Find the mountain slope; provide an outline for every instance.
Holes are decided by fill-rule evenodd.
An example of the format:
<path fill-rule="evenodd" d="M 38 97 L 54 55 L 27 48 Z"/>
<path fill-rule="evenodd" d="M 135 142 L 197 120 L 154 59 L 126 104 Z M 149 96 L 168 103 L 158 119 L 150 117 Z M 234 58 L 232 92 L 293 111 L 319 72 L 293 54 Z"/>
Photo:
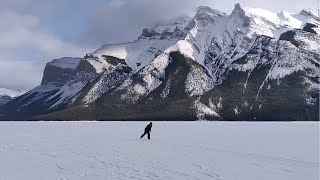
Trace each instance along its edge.
<path fill-rule="evenodd" d="M 7 95 L 0 95 L 0 106 L 4 105 L 6 103 L 12 100 L 13 98 Z"/>
<path fill-rule="evenodd" d="M 278 14 L 261 9 L 242 7 L 238 4 L 230 15 L 205 7 L 200 7 L 193 18 L 180 18 L 175 23 L 161 24 L 149 29 L 144 29 L 142 35 L 135 41 L 130 43 L 117 45 L 104 45 L 96 51 L 89 53 L 83 58 L 64 58 L 48 63 L 44 73 L 42 84 L 38 87 L 10 103 L 0 110 L 3 119 L 11 119 L 30 118 L 41 114 L 35 119 L 62 120 L 191 120 L 200 119 L 223 120 L 277 120 L 281 121 L 296 120 L 319 120 L 319 114 L 320 38 L 319 34 L 320 20 L 311 10 L 304 10 L 297 14 L 282 12 Z"/>
<path fill-rule="evenodd" d="M 0 88 L 0 106 L 1 106 L 8 102 L 12 100 L 16 97 L 22 94 L 23 94 L 23 92 L 19 90 L 15 90 L 4 88 Z"/>

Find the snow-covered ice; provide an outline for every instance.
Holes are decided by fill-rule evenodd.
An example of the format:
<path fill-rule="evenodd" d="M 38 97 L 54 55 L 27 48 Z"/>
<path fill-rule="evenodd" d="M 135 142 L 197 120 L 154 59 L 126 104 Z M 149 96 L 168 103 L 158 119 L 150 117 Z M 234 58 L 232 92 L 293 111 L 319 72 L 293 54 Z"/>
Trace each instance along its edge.
<path fill-rule="evenodd" d="M 246 122 L 154 122 L 150 141 L 146 139 L 140 140 L 139 137 L 148 122 L 0 122 L 0 180 L 77 180 L 81 179 L 96 180 L 113 180 L 117 179 L 124 180 L 134 179 L 147 180 L 165 180 L 169 179 L 180 180 L 217 180 L 319 180 L 319 122 L 262 123 Z"/>

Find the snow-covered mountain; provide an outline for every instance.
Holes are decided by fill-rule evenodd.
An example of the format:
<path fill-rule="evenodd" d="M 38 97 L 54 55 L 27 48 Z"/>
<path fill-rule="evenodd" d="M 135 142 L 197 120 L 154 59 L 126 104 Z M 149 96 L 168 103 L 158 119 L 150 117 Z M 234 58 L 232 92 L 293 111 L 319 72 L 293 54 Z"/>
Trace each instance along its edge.
<path fill-rule="evenodd" d="M 242 7 L 237 3 L 232 13 L 228 14 L 206 7 L 199 7 L 195 16 L 191 18 L 187 17 L 180 18 L 173 22 L 165 24 L 160 24 L 148 29 L 144 29 L 140 37 L 135 41 L 130 43 L 114 45 L 105 45 L 82 58 L 65 58 L 54 60 L 47 64 L 41 85 L 8 103 L 0 110 L 1 118 L 6 119 L 29 119 L 33 117 L 37 119 L 64 120 L 86 120 L 90 119 L 105 120 L 188 120 L 202 119 L 225 120 L 319 120 L 320 30 L 320 20 L 315 10 L 303 10 L 299 13 L 282 12 L 278 14 L 257 8 Z"/>

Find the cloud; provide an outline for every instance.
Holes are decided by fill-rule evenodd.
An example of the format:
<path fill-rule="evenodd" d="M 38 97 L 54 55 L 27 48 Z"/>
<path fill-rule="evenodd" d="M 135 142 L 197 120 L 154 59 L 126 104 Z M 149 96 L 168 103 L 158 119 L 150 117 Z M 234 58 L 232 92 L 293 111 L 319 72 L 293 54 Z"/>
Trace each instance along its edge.
<path fill-rule="evenodd" d="M 250 1 L 246 0 L 226 0 L 222 1 L 214 0 L 138 0 L 111 0 L 107 5 L 100 9 L 92 20 L 89 27 L 82 35 L 82 43 L 87 43 L 93 45 L 99 45 L 107 43 L 120 43 L 135 40 L 140 34 L 143 28 L 144 28 L 160 21 L 164 21 L 188 14 L 189 15 L 193 15 L 198 5 L 206 5 L 219 10 L 229 13 L 233 10 L 235 3 L 240 2 L 243 6 L 258 7 L 277 12 L 284 10 L 289 11 L 298 12 L 304 8 L 309 8 L 316 7 L 316 2 L 312 0 L 301 1 L 297 0 L 267 0 L 269 1 L 253 0 Z"/>
<path fill-rule="evenodd" d="M 33 0 L 1 0 L 1 4 L 4 6 L 5 5 L 10 6 L 8 5 L 12 6 L 19 5 L 23 5 L 31 2 Z"/>
<path fill-rule="evenodd" d="M 0 50 L 0 87 L 6 88 L 26 90 L 38 85 L 42 77 L 42 73 L 45 63 L 55 58 L 66 56 L 82 56 L 86 53 L 92 51 L 92 49 L 80 48 L 74 45 L 64 41 L 48 32 L 42 30 L 40 22 L 37 17 L 30 15 L 20 14 L 16 12 L 7 10 L 2 10 L 0 13 Z"/>
<path fill-rule="evenodd" d="M 10 89 L 26 91 L 35 87 L 39 85 L 41 81 L 43 70 L 45 63 L 44 63 L 37 61 L 0 61 L 0 82 L 1 88 L 6 88 Z"/>
<path fill-rule="evenodd" d="M 98 11 L 87 31 L 84 33 L 82 38 L 83 42 L 89 43 L 95 45 L 109 43 L 117 43 L 131 41 L 137 38 L 141 33 L 143 28 L 161 21 L 165 21 L 185 15 L 194 13 L 197 6 L 201 4 L 202 0 L 174 0 L 176 1 L 168 0 L 155 1 L 145 0 L 112 0 L 108 5 Z"/>
<path fill-rule="evenodd" d="M 125 1 L 121 0 L 112 0 L 107 4 L 111 7 L 120 7 L 125 5 L 127 3 Z"/>
<path fill-rule="evenodd" d="M 256 7 L 268 10 L 273 12 L 278 13 L 282 11 L 287 11 L 291 12 L 296 13 L 300 12 L 303 9 L 315 8 L 318 6 L 317 1 L 318 0 L 303 0 L 305 1 L 297 0 L 269 0 L 265 1 L 257 0 L 226 0 L 222 1 L 212 0 L 205 0 L 204 4 L 205 4 L 213 8 L 218 9 L 227 13 L 233 10 L 234 6 L 234 4 L 239 3 L 243 6 L 254 7 Z"/>
<path fill-rule="evenodd" d="M 82 54 L 89 49 L 78 48 L 78 47 L 64 41 L 47 32 L 42 31 L 40 25 L 39 19 L 37 17 L 28 15 L 22 15 L 15 12 L 9 11 L 2 11 L 0 14 L 0 49 L 2 50 L 0 54 L 2 58 L 4 54 L 6 55 L 15 54 L 19 54 L 23 55 L 25 48 L 29 49 L 33 49 L 37 51 L 42 55 L 47 58 L 55 58 L 60 57 L 65 55 L 72 56 L 78 56 Z"/>

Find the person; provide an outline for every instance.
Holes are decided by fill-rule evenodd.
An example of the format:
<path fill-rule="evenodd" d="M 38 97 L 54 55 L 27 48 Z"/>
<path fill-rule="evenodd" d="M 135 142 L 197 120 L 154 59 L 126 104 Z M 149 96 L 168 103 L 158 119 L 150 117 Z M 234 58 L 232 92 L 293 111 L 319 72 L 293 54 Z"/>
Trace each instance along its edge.
<path fill-rule="evenodd" d="M 152 122 L 150 122 L 145 128 L 144 133 L 141 135 L 140 140 L 142 138 L 147 134 L 148 134 L 148 138 L 150 141 L 150 134 L 152 126 Z"/>

